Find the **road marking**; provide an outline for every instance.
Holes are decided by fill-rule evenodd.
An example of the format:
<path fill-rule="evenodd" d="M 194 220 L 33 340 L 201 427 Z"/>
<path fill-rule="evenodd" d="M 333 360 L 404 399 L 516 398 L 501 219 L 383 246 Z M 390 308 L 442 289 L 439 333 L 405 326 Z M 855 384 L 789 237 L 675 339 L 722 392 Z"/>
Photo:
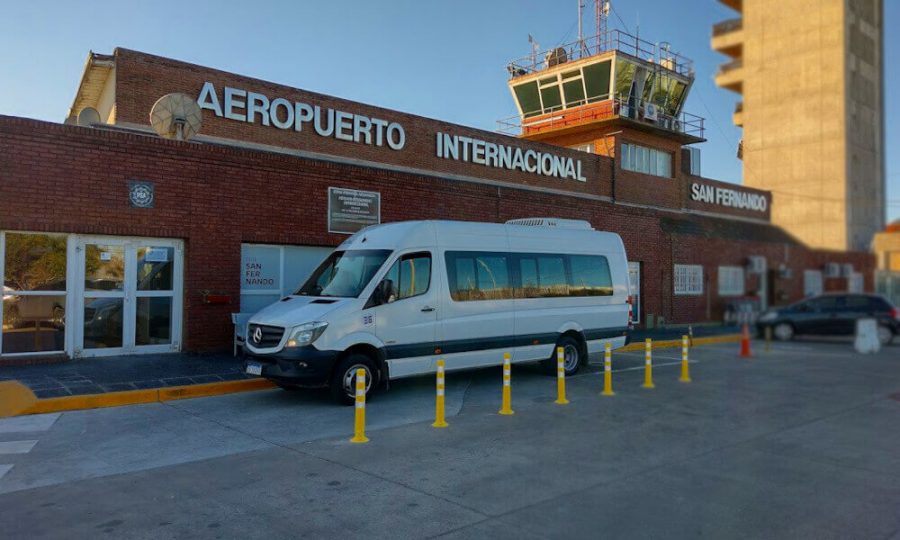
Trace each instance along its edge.
<path fill-rule="evenodd" d="M 635 370 L 644 370 L 646 366 L 642 365 L 638 366 L 626 368 L 613 369 L 612 372 L 630 371 Z M 667 366 L 680 365 L 681 361 L 680 360 L 676 362 L 658 363 L 655 362 L 651 365 L 654 367 L 662 367 Z M 697 363 L 697 361 L 690 361 L 689 359 L 689 363 Z"/>
<path fill-rule="evenodd" d="M 642 364 L 639 366 L 624 368 L 612 369 L 611 372 L 613 373 L 625 371 L 640 370 L 644 370 L 646 366 Z M 654 362 L 652 367 L 663 367 L 677 365 L 681 365 L 681 360 L 674 362 L 658 363 Z M 588 373 L 582 373 L 567 377 L 570 378 L 576 378 L 578 377 L 595 375 L 602 372 L 602 370 L 598 370 L 596 371 L 592 371 Z M 698 363 L 698 360 L 689 360 L 689 364 Z"/>
<path fill-rule="evenodd" d="M 11 433 L 19 433 L 45 431 L 51 428 L 62 413 L 47 414 L 24 416 L 0 419 L 0 434 Z"/>
<path fill-rule="evenodd" d="M 12 441 L 0 442 L 0 454 L 24 454 L 30 452 L 37 443 L 37 440 L 22 440 L 18 441 Z"/>
<path fill-rule="evenodd" d="M 2 479 L 5 475 L 7 473 L 13 468 L 13 465 L 9 464 L 0 464 L 0 479 Z"/>

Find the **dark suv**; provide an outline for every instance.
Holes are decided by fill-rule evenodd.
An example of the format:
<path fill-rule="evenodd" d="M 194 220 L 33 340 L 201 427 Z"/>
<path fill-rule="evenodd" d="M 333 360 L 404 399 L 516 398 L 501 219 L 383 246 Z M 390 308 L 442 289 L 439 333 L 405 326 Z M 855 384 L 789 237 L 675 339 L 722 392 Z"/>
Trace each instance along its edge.
<path fill-rule="evenodd" d="M 884 345 L 889 344 L 896 335 L 900 333 L 900 311 L 882 296 L 869 294 L 835 293 L 813 297 L 783 308 L 770 309 L 762 314 L 757 320 L 757 329 L 761 336 L 767 327 L 772 329 L 773 336 L 779 340 L 786 341 L 791 339 L 796 335 L 855 335 L 856 320 L 863 318 L 873 318 L 877 320 L 879 341 Z"/>

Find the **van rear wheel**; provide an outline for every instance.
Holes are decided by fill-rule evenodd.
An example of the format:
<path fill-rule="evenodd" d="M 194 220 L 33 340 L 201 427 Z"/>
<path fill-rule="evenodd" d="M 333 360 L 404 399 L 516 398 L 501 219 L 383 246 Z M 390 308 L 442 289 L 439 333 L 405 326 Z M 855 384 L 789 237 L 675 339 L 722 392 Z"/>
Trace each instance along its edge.
<path fill-rule="evenodd" d="M 549 374 L 556 375 L 557 365 L 557 348 L 562 346 L 564 358 L 564 368 L 567 377 L 573 375 L 585 364 L 584 349 L 580 341 L 570 336 L 562 336 L 558 341 L 551 354 L 551 357 L 541 363 L 545 370 Z"/>
<path fill-rule="evenodd" d="M 339 404 L 350 405 L 355 404 L 357 369 L 364 369 L 366 373 L 366 395 L 367 399 L 377 385 L 376 372 L 372 359 L 365 355 L 356 353 L 349 355 L 341 360 L 335 369 L 329 382 L 329 389 L 333 399 Z"/>

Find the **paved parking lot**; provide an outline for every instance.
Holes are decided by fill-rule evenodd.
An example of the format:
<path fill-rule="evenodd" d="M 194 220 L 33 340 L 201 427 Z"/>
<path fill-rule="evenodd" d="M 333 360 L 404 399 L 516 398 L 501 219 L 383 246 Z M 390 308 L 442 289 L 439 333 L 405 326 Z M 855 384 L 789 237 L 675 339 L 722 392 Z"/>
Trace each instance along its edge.
<path fill-rule="evenodd" d="M 603 537 L 900 538 L 900 347 L 895 345 L 874 356 L 856 356 L 848 343 L 801 342 L 775 345 L 766 355 L 756 343 L 754 360 L 738 360 L 736 344 L 692 349 L 692 385 L 677 383 L 679 350 L 659 350 L 654 357 L 656 390 L 641 390 L 643 353 L 615 354 L 614 398 L 600 397 L 601 379 L 597 365 L 568 380 L 569 406 L 554 406 L 555 382 L 532 366 L 513 366 L 513 416 L 499 416 L 500 376 L 498 369 L 448 375 L 447 401 L 449 429 L 433 430 L 433 381 L 427 378 L 400 382 L 368 403 L 370 444 L 350 445 L 353 409 L 333 406 L 324 392 L 292 393 L 276 390 L 145 405 L 0 420 L 0 529 L 6 537 L 269 538 L 277 537 L 482 538 L 594 538 Z"/>

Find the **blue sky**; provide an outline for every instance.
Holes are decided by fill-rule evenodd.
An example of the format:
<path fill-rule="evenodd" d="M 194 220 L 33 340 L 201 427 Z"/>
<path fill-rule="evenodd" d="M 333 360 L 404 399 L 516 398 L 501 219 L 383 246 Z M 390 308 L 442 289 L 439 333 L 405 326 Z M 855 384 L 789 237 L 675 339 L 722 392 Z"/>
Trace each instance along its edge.
<path fill-rule="evenodd" d="M 74 95 L 88 50 L 107 53 L 120 46 L 158 54 L 345 98 L 490 130 L 496 129 L 496 120 L 516 113 L 506 85 L 505 63 L 529 53 L 527 34 L 531 33 L 544 48 L 575 38 L 576 0 L 465 0 L 305 1 L 253 2 L 225 0 L 196 2 L 161 0 L 142 2 L 109 1 L 81 2 L 30 0 L 4 3 L 0 11 L 0 113 L 62 122 Z M 613 0 L 612 25 L 635 32 L 640 21 L 640 36 L 651 41 L 669 41 L 675 50 L 695 60 L 696 80 L 685 110 L 706 118 L 708 142 L 702 145 L 703 176 L 739 183 L 742 169 L 734 154 L 742 132 L 731 124 L 731 114 L 738 96 L 713 85 L 713 73 L 726 58 L 709 49 L 711 24 L 737 15 L 715 0 Z M 888 219 L 900 219 L 900 106 L 887 99 Z M 886 0 L 885 40 L 887 97 L 900 91 L 900 37 L 894 29 L 900 24 L 900 1 Z"/>

